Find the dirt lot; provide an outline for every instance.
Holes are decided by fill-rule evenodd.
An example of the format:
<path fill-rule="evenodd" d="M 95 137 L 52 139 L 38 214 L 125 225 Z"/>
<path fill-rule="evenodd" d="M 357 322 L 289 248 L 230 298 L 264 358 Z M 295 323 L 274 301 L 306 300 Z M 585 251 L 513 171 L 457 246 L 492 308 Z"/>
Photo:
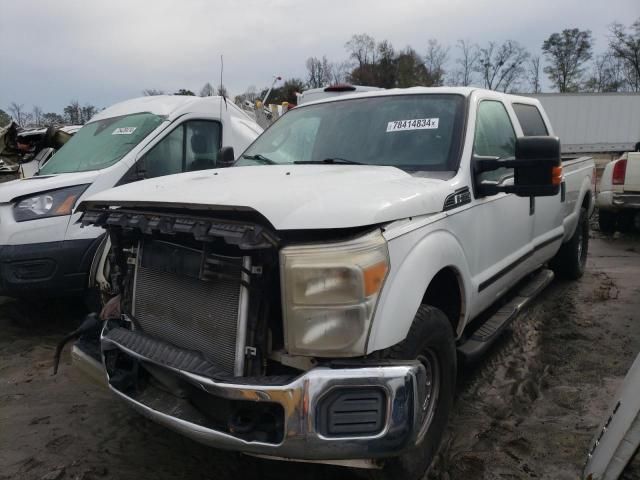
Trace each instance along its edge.
<path fill-rule="evenodd" d="M 480 364 L 462 369 L 459 394 L 441 453 L 430 479 L 516 479 L 527 478 L 576 479 L 580 474 L 589 444 L 617 386 L 640 349 L 640 238 L 611 238 L 592 239 L 588 273 L 579 283 L 554 282 L 528 312 L 520 318 Z M 57 377 L 50 375 L 55 342 L 74 327 L 83 313 L 65 303 L 41 307 L 0 299 L 0 479 L 128 479 L 325 478 L 354 478 L 354 474 L 338 468 L 266 461 L 213 450 L 175 435 L 137 415 L 71 367 L 68 354 Z M 640 479 L 638 461 L 624 477 Z"/>

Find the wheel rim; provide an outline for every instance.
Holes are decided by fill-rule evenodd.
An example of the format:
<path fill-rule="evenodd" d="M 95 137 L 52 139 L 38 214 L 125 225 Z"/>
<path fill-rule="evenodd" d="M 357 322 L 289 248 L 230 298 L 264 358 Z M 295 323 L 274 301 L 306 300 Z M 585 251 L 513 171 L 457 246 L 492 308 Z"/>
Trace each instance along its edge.
<path fill-rule="evenodd" d="M 587 250 L 588 234 L 588 225 L 586 228 L 581 226 L 578 230 L 579 237 L 578 240 L 577 251 L 578 261 L 580 265 L 584 267 L 586 263 Z"/>
<path fill-rule="evenodd" d="M 425 394 L 421 412 L 422 418 L 418 438 L 418 442 L 425 436 L 432 422 L 435 412 L 438 400 L 440 388 L 440 371 L 438 359 L 434 352 L 430 348 L 418 356 L 417 360 L 421 362 L 425 369 L 425 383 L 424 388 Z"/>

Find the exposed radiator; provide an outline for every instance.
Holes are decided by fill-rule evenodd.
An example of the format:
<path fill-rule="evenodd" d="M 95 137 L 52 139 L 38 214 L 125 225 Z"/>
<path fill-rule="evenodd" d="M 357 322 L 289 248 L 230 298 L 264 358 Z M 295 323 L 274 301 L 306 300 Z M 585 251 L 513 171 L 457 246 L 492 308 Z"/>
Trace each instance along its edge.
<path fill-rule="evenodd" d="M 246 300 L 242 301 L 247 292 L 241 281 L 243 258 L 217 257 L 225 260 L 227 267 L 221 277 L 211 272 L 209 265 L 203 252 L 164 242 L 147 241 L 140 250 L 135 281 L 133 314 L 141 328 L 147 334 L 167 341 L 178 347 L 200 352 L 211 361 L 229 373 L 241 374 L 244 352 L 244 327 L 240 333 L 238 328 L 243 326 L 243 309 L 246 320 Z"/>

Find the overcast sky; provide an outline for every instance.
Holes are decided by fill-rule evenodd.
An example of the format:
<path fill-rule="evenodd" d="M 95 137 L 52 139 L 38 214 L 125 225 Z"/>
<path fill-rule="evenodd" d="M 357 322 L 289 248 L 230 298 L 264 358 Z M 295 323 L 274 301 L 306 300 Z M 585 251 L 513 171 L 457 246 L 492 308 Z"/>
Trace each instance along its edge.
<path fill-rule="evenodd" d="M 628 25 L 640 16 L 640 0 L 374 0 L 248 0 L 244 1 L 168 0 L 54 0 L 0 0 L 0 108 L 5 109 L 12 100 L 24 104 L 28 110 L 35 104 L 47 111 L 59 111 L 73 99 L 103 107 L 125 99 L 140 96 L 143 89 L 154 88 L 172 92 L 180 88 L 190 89 L 197 93 L 205 82 L 219 84 L 220 54 L 224 54 L 224 82 L 232 95 L 243 92 L 250 84 L 259 88 L 269 85 L 273 75 L 304 78 L 306 58 L 326 54 L 330 60 L 345 60 L 344 44 L 352 34 L 366 32 L 378 40 L 388 39 L 397 50 L 410 45 L 423 54 L 429 37 L 453 46 L 458 38 L 466 38 L 481 44 L 491 41 L 517 40 L 532 52 L 539 53 L 542 42 L 550 33 L 573 27 L 593 30 L 597 52 L 606 48 L 607 27 L 615 20 Z"/>

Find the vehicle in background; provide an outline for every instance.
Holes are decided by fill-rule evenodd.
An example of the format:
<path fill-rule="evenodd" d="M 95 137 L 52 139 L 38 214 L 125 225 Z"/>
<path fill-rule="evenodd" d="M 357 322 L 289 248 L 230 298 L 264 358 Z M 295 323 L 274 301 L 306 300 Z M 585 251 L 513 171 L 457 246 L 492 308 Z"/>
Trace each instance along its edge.
<path fill-rule="evenodd" d="M 297 105 L 301 105 L 307 103 L 325 99 L 332 97 L 372 91 L 382 90 L 384 89 L 378 87 L 354 85 L 340 83 L 324 87 L 305 90 L 297 96 Z"/>
<path fill-rule="evenodd" d="M 263 130 L 236 106 L 220 97 L 149 96 L 119 103 L 98 113 L 85 125 L 30 178 L 11 181 L 0 186 L 0 295 L 26 298 L 78 294 L 86 291 L 89 267 L 103 231 L 98 228 L 81 228 L 75 207 L 83 198 L 118 185 L 180 172 L 214 168 L 233 161 L 235 152 L 242 152 Z"/>
<path fill-rule="evenodd" d="M 415 480 L 423 477 L 437 451 L 455 393 L 458 354 L 469 360 L 481 356 L 521 311 L 555 276 L 576 280 L 584 273 L 589 239 L 589 216 L 593 209 L 593 161 L 589 156 L 562 162 L 559 142 L 538 100 L 474 88 L 417 88 L 359 93 L 301 105 L 280 118 L 243 153 L 233 167 L 205 173 L 174 175 L 100 192 L 81 203 L 83 226 L 106 228 L 112 245 L 96 255 L 95 268 L 106 272 L 110 291 L 100 322 L 94 313 L 81 331 L 88 332 L 74 348 L 75 360 L 97 365 L 113 393 L 150 419 L 208 445 L 261 456 L 377 469 L 378 477 Z"/>
<path fill-rule="evenodd" d="M 562 140 L 562 154 L 595 154 L 599 153 L 614 154 L 630 151 L 640 151 L 640 93 L 613 93 L 551 93 L 531 94 L 530 96 L 540 101 L 554 127 L 555 132 Z"/>
<path fill-rule="evenodd" d="M 640 355 L 638 355 L 628 372 L 611 405 L 592 443 L 583 473 L 583 480 L 616 480 L 622 475 L 634 456 L 639 454 L 640 440 L 640 389 Z"/>
<path fill-rule="evenodd" d="M 59 127 L 52 126 L 45 128 L 34 129 L 21 131 L 17 136 L 18 141 L 28 153 L 24 155 L 21 161 L 19 170 L 20 174 L 20 178 L 28 178 L 36 174 L 39 169 L 52 157 L 54 153 L 64 145 L 83 125 L 71 125 Z"/>
<path fill-rule="evenodd" d="M 624 154 L 621 158 L 607 164 L 602 174 L 596 202 L 598 209 L 600 231 L 611 234 L 617 230 L 628 232 L 640 229 L 640 152 L 630 152 Z"/>

